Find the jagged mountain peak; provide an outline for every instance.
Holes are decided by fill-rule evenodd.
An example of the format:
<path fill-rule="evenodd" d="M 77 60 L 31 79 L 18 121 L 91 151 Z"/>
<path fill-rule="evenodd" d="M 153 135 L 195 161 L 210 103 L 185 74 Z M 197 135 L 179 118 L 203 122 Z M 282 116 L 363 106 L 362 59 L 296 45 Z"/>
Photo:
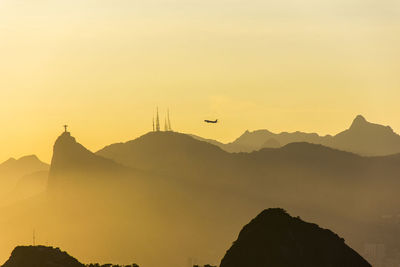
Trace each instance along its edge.
<path fill-rule="evenodd" d="M 350 127 L 350 129 L 353 129 L 362 127 L 366 126 L 370 124 L 365 118 L 365 117 L 361 115 L 357 115 L 355 119 L 353 121 Z"/>
<path fill-rule="evenodd" d="M 380 130 L 392 133 L 394 133 L 393 129 L 389 126 L 386 126 L 378 124 L 372 123 L 366 120 L 362 115 L 358 115 L 353 121 L 350 127 L 350 130 L 361 130 L 365 131 L 369 129 L 380 129 Z"/>

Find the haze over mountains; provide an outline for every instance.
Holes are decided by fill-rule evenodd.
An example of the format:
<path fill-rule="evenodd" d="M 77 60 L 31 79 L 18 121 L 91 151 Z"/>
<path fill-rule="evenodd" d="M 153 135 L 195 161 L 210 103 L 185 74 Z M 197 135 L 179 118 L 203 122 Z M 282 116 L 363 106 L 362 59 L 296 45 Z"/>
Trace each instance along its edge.
<path fill-rule="evenodd" d="M 293 218 L 281 208 L 266 209 L 242 229 L 238 238 L 222 259 L 220 267 L 237 267 L 244 266 L 261 267 L 265 266 L 288 267 L 296 266 L 313 267 L 367 267 L 372 266 L 351 248 L 346 245 L 344 240 L 328 229 L 322 229 L 315 224 L 303 222 L 299 217 Z M 10 257 L 2 267 L 112 267 L 138 267 L 137 263 L 123 266 L 111 264 L 83 264 L 58 248 L 43 246 L 18 246 L 12 252 Z M 207 264 L 203 267 L 213 267 Z M 192 260 L 189 265 L 192 267 Z"/>
<path fill-rule="evenodd" d="M 258 130 L 251 132 L 247 131 L 234 141 L 230 143 L 224 144 L 217 141 L 194 136 L 196 138 L 216 145 L 229 152 L 249 152 L 258 150 L 264 148 L 272 148 L 281 147 L 294 142 L 305 142 L 319 144 L 341 150 L 367 156 L 379 156 L 400 153 L 400 136 L 393 131 L 389 126 L 384 126 L 368 122 L 363 116 L 358 115 L 351 124 L 350 128 L 333 136 L 329 135 L 325 136 L 320 136 L 315 133 L 292 132 L 292 133 L 284 132 L 277 134 L 271 132 L 267 130 Z"/>
<path fill-rule="evenodd" d="M 34 154 L 17 159 L 11 158 L 0 164 L 0 205 L 21 200 L 39 193 L 46 190 L 49 165 L 40 161 Z"/>
<path fill-rule="evenodd" d="M 85 148 L 68 132 L 63 132 L 55 143 L 46 192 L 21 202 L 1 208 L 0 234 L 5 242 L 0 243 L 0 256 L 5 261 L 8 252 L 18 244 L 29 242 L 32 229 L 36 228 L 42 241 L 62 247 L 85 262 L 99 261 L 121 263 L 139 262 L 141 266 L 183 266 L 190 257 L 203 259 L 203 263 L 217 264 L 240 229 L 251 218 L 267 207 L 283 207 L 292 214 L 330 229 L 344 237 L 348 244 L 361 253 L 366 243 L 385 243 L 389 247 L 388 256 L 394 255 L 400 246 L 397 236 L 400 232 L 399 226 L 389 221 L 381 221 L 389 215 L 396 217 L 400 212 L 400 200 L 398 196 L 400 165 L 400 154 L 380 157 L 366 157 L 316 144 L 302 142 L 288 144 L 278 148 L 266 148 L 249 153 L 230 153 L 212 144 L 195 139 L 188 135 L 172 132 L 151 132 L 136 139 L 123 143 L 112 144 L 94 153 Z M 349 131 L 362 133 L 363 125 L 371 126 L 358 118 Z"/>

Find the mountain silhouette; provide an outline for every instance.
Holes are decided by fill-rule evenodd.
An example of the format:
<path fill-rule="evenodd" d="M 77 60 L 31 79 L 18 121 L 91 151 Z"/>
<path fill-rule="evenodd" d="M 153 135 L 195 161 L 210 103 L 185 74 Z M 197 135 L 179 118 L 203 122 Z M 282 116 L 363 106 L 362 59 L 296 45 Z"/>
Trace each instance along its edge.
<path fill-rule="evenodd" d="M 18 159 L 11 158 L 4 162 L 0 164 L 0 175 L 7 175 L 9 174 L 15 176 L 21 176 L 25 175 L 39 171 L 44 171 L 49 169 L 49 165 L 39 160 L 37 156 L 35 155 L 28 155 L 30 156 L 25 156 Z"/>
<path fill-rule="evenodd" d="M 250 153 L 229 153 L 216 146 L 184 134 L 172 132 L 152 132 L 131 141 L 110 145 L 93 154 L 68 133 L 63 133 L 55 142 L 47 197 L 38 202 L 31 199 L 1 212 L 0 223 L 0 235 L 6 240 L 1 251 L 7 251 L 16 241 L 26 237 L 26 233 L 16 229 L 32 229 L 32 225 L 50 230 L 54 224 L 64 231 L 46 232 L 47 236 L 66 246 L 73 246 L 75 242 L 70 233 L 80 237 L 78 258 L 87 260 L 84 255 L 97 255 L 102 261 L 114 256 L 130 262 L 132 250 L 137 256 L 139 262 L 146 266 L 177 266 L 193 255 L 215 265 L 222 258 L 227 242 L 234 239 L 234 234 L 251 216 L 267 206 L 284 206 L 291 212 L 329 228 L 345 237 L 354 248 L 361 251 L 365 242 L 376 240 L 378 236 L 395 247 L 400 247 L 399 241 L 385 229 L 377 228 L 380 223 L 377 219 L 386 214 L 397 214 L 400 203 L 398 196 L 400 165 L 400 155 L 381 157 L 365 157 L 320 145 L 307 143 L 291 143 L 279 148 L 266 148 Z M 145 249 L 149 244 L 153 244 L 151 253 Z M 118 251 L 110 250 L 109 247 L 118 247 Z"/>
<path fill-rule="evenodd" d="M 393 131 L 389 126 L 384 126 L 368 122 L 363 116 L 359 115 L 354 120 L 349 129 L 338 134 L 331 140 L 323 144 L 342 150 L 354 152 L 355 153 L 368 156 L 385 155 L 400 153 L 400 136 Z"/>
<path fill-rule="evenodd" d="M 0 206 L 23 199 L 42 192 L 45 188 L 47 180 L 49 165 L 41 161 L 34 155 L 28 155 L 30 156 L 25 156 L 18 159 L 11 158 L 0 165 Z"/>
<path fill-rule="evenodd" d="M 2 267 L 140 267 L 136 264 L 126 265 L 106 264 L 102 265 L 98 264 L 81 264 L 78 260 L 71 256 L 66 252 L 62 251 L 58 248 L 56 248 L 45 246 L 17 246 L 12 252 L 11 256 L 5 263 Z"/>
<path fill-rule="evenodd" d="M 287 267 L 366 267 L 371 265 L 352 249 L 344 243 L 344 240 L 329 230 L 320 228 L 315 224 L 305 222 L 298 218 L 292 217 L 282 209 L 275 208 L 265 210 L 261 213 L 242 229 L 237 240 L 233 244 L 224 257 L 221 262 L 220 267 L 237 267 L 241 266 L 260 267 L 266 266 Z"/>
<path fill-rule="evenodd" d="M 221 149 L 208 143 L 197 140 L 188 135 L 175 132 L 151 132 L 134 140 L 123 143 L 112 144 L 96 152 L 97 155 L 110 159 L 122 165 L 146 171 L 150 171 L 159 175 L 164 175 L 177 177 L 185 177 L 185 179 L 201 179 L 205 182 L 204 176 L 214 171 L 218 173 L 221 165 L 228 164 L 227 161 L 231 156 Z M 215 179 L 219 176 L 213 175 Z"/>
<path fill-rule="evenodd" d="M 306 142 L 316 144 L 322 144 L 326 142 L 333 137 L 329 135 L 322 137 L 315 133 L 311 133 L 295 132 L 292 133 L 284 132 L 277 134 L 271 132 L 267 130 L 258 130 L 251 132 L 247 130 L 241 136 L 231 143 L 218 145 L 223 149 L 229 152 L 249 152 L 256 151 L 263 148 L 271 148 L 283 146 L 290 143 L 299 142 Z"/>
<path fill-rule="evenodd" d="M 57 139 L 53 148 L 53 155 L 49 175 L 49 189 L 60 188 L 62 191 L 64 186 L 73 185 L 77 183 L 84 183 L 93 182 L 94 184 L 102 182 L 104 177 L 110 178 L 123 171 L 126 169 L 113 161 L 96 155 L 77 142 L 75 138 L 68 132 L 63 132 Z M 95 181 L 89 181 L 93 179 Z"/>
<path fill-rule="evenodd" d="M 394 192 L 388 184 L 394 185 L 398 183 L 396 172 L 400 170 L 400 157 L 396 156 L 380 157 L 362 157 L 352 153 L 341 151 L 321 145 L 306 143 L 291 143 L 277 149 L 268 148 L 250 153 L 228 153 L 217 147 L 182 134 L 171 132 L 152 132 L 132 141 L 110 145 L 95 153 L 125 166 L 155 173 L 164 177 L 174 178 L 186 183 L 190 181 L 196 184 L 209 185 L 224 191 L 235 190 L 241 190 L 261 194 L 277 195 L 282 201 L 295 198 L 301 203 L 314 206 L 318 203 L 329 203 L 336 207 L 335 199 L 348 200 L 346 206 L 355 204 L 354 208 L 359 205 L 358 212 L 368 208 L 361 198 L 357 199 L 357 194 L 368 194 L 374 206 L 390 206 Z M 382 191 L 375 191 L 372 186 L 378 186 Z M 312 188 L 318 184 L 318 191 Z M 338 190 L 331 190 L 339 186 Z M 317 197 L 316 192 L 320 192 Z"/>
<path fill-rule="evenodd" d="M 9 259 L 5 263 L 2 267 L 85 267 L 85 265 L 81 263 L 76 259 L 71 256 L 67 253 L 62 251 L 58 248 L 49 247 L 41 246 L 19 246 L 14 249 Z"/>
<path fill-rule="evenodd" d="M 359 115 L 353 120 L 350 128 L 333 136 L 329 135 L 323 136 L 313 133 L 294 132 L 292 133 L 284 132 L 276 134 L 266 130 L 247 131 L 234 141 L 230 143 L 225 144 L 214 140 L 201 138 L 196 136 L 196 139 L 208 142 L 218 146 L 228 152 L 252 152 L 263 148 L 283 146 L 290 143 L 297 142 L 306 142 L 316 144 L 320 144 L 341 150 L 367 156 L 381 156 L 400 153 L 400 135 L 396 134 L 389 126 L 384 126 L 368 122 L 363 116 Z M 268 144 L 269 140 L 274 140 L 274 144 Z"/>

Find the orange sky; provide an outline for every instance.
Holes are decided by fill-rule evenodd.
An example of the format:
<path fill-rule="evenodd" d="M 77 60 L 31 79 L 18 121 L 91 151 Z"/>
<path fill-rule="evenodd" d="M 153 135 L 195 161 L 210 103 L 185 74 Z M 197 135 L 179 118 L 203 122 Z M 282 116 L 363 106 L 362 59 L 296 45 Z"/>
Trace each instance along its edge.
<path fill-rule="evenodd" d="M 109 0 L 64 1 L 50 0 L 0 0 L 0 120 L 2 127 L 0 138 L 0 160 L 35 153 L 46 162 L 50 160 L 53 142 L 62 130 L 62 124 L 68 123 L 74 136 L 87 147 L 95 151 L 110 143 L 129 140 L 151 130 L 151 120 L 155 107 L 159 105 L 162 119 L 168 106 L 171 111 L 173 129 L 223 141 L 231 141 L 247 129 L 267 128 L 273 131 L 304 131 L 334 134 L 346 128 L 357 114 L 363 114 L 368 120 L 392 126 L 396 132 L 400 132 L 400 111 L 398 104 L 400 97 L 400 2 L 393 0 L 287 0 L 283 1 L 239 0 L 149 0 L 145 1 Z M 201 123 L 204 118 L 220 118 L 221 124 L 211 126 Z"/>

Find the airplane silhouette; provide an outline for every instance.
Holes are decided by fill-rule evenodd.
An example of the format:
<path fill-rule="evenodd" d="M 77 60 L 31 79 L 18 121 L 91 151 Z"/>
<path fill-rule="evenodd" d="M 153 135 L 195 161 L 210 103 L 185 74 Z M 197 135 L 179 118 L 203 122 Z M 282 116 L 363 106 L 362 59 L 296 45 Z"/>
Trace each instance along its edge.
<path fill-rule="evenodd" d="M 214 120 L 216 121 L 208 120 L 203 120 L 207 123 L 217 123 L 218 121 L 218 119 Z"/>

